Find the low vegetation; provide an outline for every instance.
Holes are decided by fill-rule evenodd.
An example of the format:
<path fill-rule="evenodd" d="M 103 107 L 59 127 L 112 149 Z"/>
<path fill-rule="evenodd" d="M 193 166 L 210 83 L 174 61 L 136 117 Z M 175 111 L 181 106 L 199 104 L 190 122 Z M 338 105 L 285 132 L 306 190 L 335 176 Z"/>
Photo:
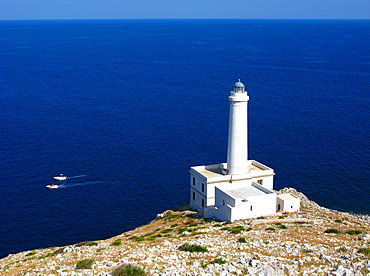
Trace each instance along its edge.
<path fill-rule="evenodd" d="M 227 261 L 222 259 L 223 258 L 217 258 L 212 262 L 216 264 L 221 264 L 219 265 L 227 263 Z"/>
<path fill-rule="evenodd" d="M 142 268 L 138 266 L 134 266 L 130 264 L 126 264 L 117 268 L 112 272 L 112 276 L 144 276 L 148 275 L 143 268 Z"/>
<path fill-rule="evenodd" d="M 230 232 L 236 234 L 240 233 L 245 230 L 243 226 L 236 226 L 232 228 L 229 230 Z"/>
<path fill-rule="evenodd" d="M 208 249 L 202 246 L 196 244 L 192 244 L 186 243 L 182 245 L 178 248 L 178 249 L 182 251 L 193 252 L 208 252 Z"/>
<path fill-rule="evenodd" d="M 358 250 L 358 253 L 361 253 L 367 256 L 369 256 L 370 254 L 370 248 L 362 248 Z"/>
<path fill-rule="evenodd" d="M 167 267 L 176 263 L 171 254 L 181 256 L 186 272 L 197 267 L 197 273 L 203 269 L 216 269 L 215 276 L 226 266 L 242 268 L 242 264 L 238 263 L 240 252 L 245 254 L 246 266 L 250 265 L 247 260 L 255 256 L 250 252 L 255 252 L 264 256 L 283 256 L 282 264 L 289 266 L 289 275 L 301 275 L 312 266 L 318 267 L 331 266 L 324 259 L 314 258 L 321 249 L 325 251 L 323 256 L 348 264 L 352 259 L 345 259 L 341 257 L 351 255 L 356 262 L 362 262 L 366 265 L 370 257 L 370 252 L 368 236 L 370 224 L 366 222 L 358 223 L 355 218 L 330 214 L 312 212 L 306 209 L 307 214 L 303 212 L 298 216 L 292 215 L 286 216 L 260 217 L 260 221 L 253 219 L 245 221 L 227 222 L 200 219 L 190 212 L 167 212 L 148 224 L 105 241 L 88 241 L 64 247 L 37 249 L 24 252 L 18 259 L 11 256 L 0 267 L 0 275 L 25 275 L 42 267 L 46 275 L 50 275 L 54 272 L 47 266 L 54 267 L 53 262 L 63 265 L 64 272 L 72 273 L 80 268 L 80 274 L 122 276 L 129 275 L 149 276 L 163 273 Z M 127 252 L 141 252 L 133 257 Z M 126 265 L 115 267 L 114 264 L 122 264 L 127 261 Z M 368 272 L 366 267 L 361 271 L 364 275 Z M 288 254 L 293 248 L 297 254 Z M 157 257 L 167 257 L 157 262 Z M 179 250 L 193 253 L 180 253 Z M 178 250 L 177 254 L 173 252 L 174 248 Z M 72 248 L 86 246 L 80 249 Z M 75 255 L 77 251 L 83 253 Z M 95 248 L 90 246 L 100 245 Z M 201 252 L 211 252 L 206 254 Z"/>
<path fill-rule="evenodd" d="M 241 237 L 237 240 L 242 243 L 246 243 L 247 242 L 245 238 L 246 237 Z"/>
<path fill-rule="evenodd" d="M 91 269 L 94 261 L 94 259 L 83 259 L 85 260 L 80 260 L 76 265 L 76 269 Z"/>
<path fill-rule="evenodd" d="M 89 246 L 97 246 L 98 244 L 97 242 L 91 241 L 85 241 L 87 242 L 82 242 L 75 245 L 76 247 Z"/>
<path fill-rule="evenodd" d="M 350 235 L 355 235 L 362 234 L 362 231 L 360 230 L 349 230 L 345 232 Z"/>
<path fill-rule="evenodd" d="M 111 245 L 114 246 L 120 246 L 122 244 L 122 240 L 120 239 L 115 240 Z"/>
<path fill-rule="evenodd" d="M 51 256 L 53 256 L 63 253 L 64 249 L 65 248 L 60 248 L 56 250 L 52 253 L 51 252 Z"/>
<path fill-rule="evenodd" d="M 332 228 L 328 228 L 330 229 L 327 229 L 323 232 L 328 233 L 333 233 L 337 234 L 341 233 L 338 229 Z"/>

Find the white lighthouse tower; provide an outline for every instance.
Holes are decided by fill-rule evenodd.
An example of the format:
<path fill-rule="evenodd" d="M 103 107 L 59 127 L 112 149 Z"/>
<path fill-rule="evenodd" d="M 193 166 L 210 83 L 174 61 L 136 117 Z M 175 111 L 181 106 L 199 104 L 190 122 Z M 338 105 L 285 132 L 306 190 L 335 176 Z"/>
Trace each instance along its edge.
<path fill-rule="evenodd" d="M 190 168 L 190 208 L 199 211 L 205 218 L 214 218 L 231 221 L 273 214 L 277 211 L 299 212 L 299 199 L 291 197 L 280 197 L 277 204 L 277 196 L 273 190 L 273 186 L 274 170 L 263 164 L 255 160 L 248 160 L 248 103 L 249 97 L 246 91 L 243 83 L 239 80 L 235 84 L 229 96 L 230 107 L 228 140 L 227 163 L 223 163 L 208 165 L 194 166 Z"/>
<path fill-rule="evenodd" d="M 239 81 L 235 83 L 234 88 L 230 93 L 229 99 L 230 103 L 229 128 L 228 141 L 227 164 L 227 175 L 233 175 L 244 174 L 248 172 L 248 168 L 249 164 L 248 159 L 248 103 L 249 97 L 246 91 L 243 83 L 241 83 L 239 78 Z"/>

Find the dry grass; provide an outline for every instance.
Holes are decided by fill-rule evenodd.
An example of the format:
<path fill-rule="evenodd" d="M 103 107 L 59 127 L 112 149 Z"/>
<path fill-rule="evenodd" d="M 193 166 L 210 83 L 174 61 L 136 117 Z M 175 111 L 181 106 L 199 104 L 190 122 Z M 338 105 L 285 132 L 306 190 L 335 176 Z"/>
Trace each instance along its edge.
<path fill-rule="evenodd" d="M 106 263 L 110 261 L 118 263 L 123 259 L 128 258 L 133 262 L 140 263 L 144 260 L 142 256 L 130 257 L 131 253 L 139 251 L 143 248 L 150 250 L 157 247 L 164 248 L 163 243 L 168 240 L 175 244 L 180 245 L 186 242 L 194 243 L 198 240 L 205 238 L 212 241 L 221 239 L 229 242 L 220 249 L 224 251 L 243 252 L 253 257 L 258 256 L 280 256 L 286 254 L 284 243 L 288 243 L 301 246 L 304 244 L 308 246 L 306 250 L 298 249 L 285 258 L 288 264 L 295 260 L 315 255 L 315 248 L 321 247 L 326 248 L 330 255 L 339 257 L 344 254 L 339 248 L 344 246 L 349 249 L 349 253 L 362 246 L 370 247 L 369 241 L 360 241 L 357 235 L 344 234 L 346 231 L 359 229 L 363 232 L 370 232 L 370 223 L 342 214 L 316 212 L 303 208 L 302 213 L 298 215 L 290 215 L 285 218 L 279 219 L 279 222 L 287 226 L 286 230 L 279 228 L 276 224 L 277 217 L 266 218 L 263 223 L 257 223 L 250 226 L 251 220 L 244 220 L 227 226 L 231 228 L 240 225 L 247 229 L 252 226 L 252 231 L 244 231 L 235 234 L 221 229 L 223 227 L 212 227 L 218 222 L 205 222 L 199 219 L 190 217 L 195 213 L 182 211 L 167 213 L 163 217 L 136 229 L 106 240 L 97 241 L 98 245 L 92 247 L 88 246 L 81 246 L 78 251 L 55 253 L 59 248 L 41 249 L 14 254 L 0 260 L 0 273 L 6 273 L 6 275 L 21 275 L 28 272 L 35 274 L 41 268 L 45 269 L 39 275 L 53 273 L 57 275 L 57 270 L 64 270 L 70 272 L 75 271 L 76 260 L 82 259 L 95 259 L 95 263 Z M 212 263 L 218 256 L 210 254 L 198 255 L 192 253 L 190 257 L 183 258 L 182 262 L 186 265 L 196 261 L 205 265 Z M 325 264 L 325 260 L 306 262 L 302 267 L 317 266 Z M 262 240 L 264 245 L 251 249 L 248 245 L 257 240 Z M 327 234 L 323 232 L 330 228 L 337 228 L 342 234 Z M 303 218 L 305 222 L 288 222 L 290 218 Z M 118 239 L 122 240 L 122 244 L 115 246 L 110 246 Z M 174 249 L 166 248 L 166 250 L 173 250 L 173 254 L 180 255 L 175 245 Z M 240 237 L 246 238 L 246 243 L 237 242 Z M 149 269 L 154 265 L 146 262 L 145 267 Z M 143 237 L 144 241 L 136 241 L 134 237 Z M 165 262 L 155 262 L 156 265 L 165 266 Z M 275 227 L 276 231 L 266 231 L 270 227 Z M 277 240 L 282 246 L 272 246 Z M 202 234 L 197 234 L 203 231 L 210 231 Z M 186 229 L 183 233 L 178 229 Z M 106 272 L 112 272 L 112 268 Z"/>

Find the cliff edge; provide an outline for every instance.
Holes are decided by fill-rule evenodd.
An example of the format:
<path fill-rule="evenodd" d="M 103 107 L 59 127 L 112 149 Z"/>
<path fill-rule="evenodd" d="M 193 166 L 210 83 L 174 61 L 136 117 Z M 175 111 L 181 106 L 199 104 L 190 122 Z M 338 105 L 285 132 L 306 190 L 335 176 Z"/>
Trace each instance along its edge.
<path fill-rule="evenodd" d="M 331 210 L 320 206 L 292 188 L 285 188 L 277 193 L 291 193 L 301 198 L 301 214 L 277 214 L 273 216 L 229 222 L 207 221 L 198 217 L 196 213 L 188 210 L 186 205 L 159 214 L 155 220 L 150 223 L 106 240 L 85 242 L 68 246 L 33 250 L 10 255 L 0 260 L 0 275 L 45 275 L 72 276 L 95 275 L 103 276 L 120 275 L 262 275 L 370 275 L 370 217 L 366 215 L 358 215 Z M 119 274 L 127 268 L 137 268 L 147 274 Z"/>

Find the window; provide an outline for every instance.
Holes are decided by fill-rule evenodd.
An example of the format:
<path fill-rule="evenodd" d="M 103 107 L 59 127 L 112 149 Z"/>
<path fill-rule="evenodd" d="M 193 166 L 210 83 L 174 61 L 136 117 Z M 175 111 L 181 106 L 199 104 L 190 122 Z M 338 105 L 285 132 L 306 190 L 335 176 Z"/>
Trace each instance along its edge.
<path fill-rule="evenodd" d="M 195 192 L 193 192 L 192 197 L 194 201 L 195 199 Z"/>
<path fill-rule="evenodd" d="M 204 207 L 204 199 L 202 197 L 202 207 Z"/>
<path fill-rule="evenodd" d="M 202 183 L 202 192 L 204 192 L 204 183 Z"/>
<path fill-rule="evenodd" d="M 195 177 L 193 177 L 192 182 L 192 183 L 195 187 Z"/>
<path fill-rule="evenodd" d="M 251 212 L 253 210 L 253 206 L 251 204 L 250 209 Z"/>
<path fill-rule="evenodd" d="M 263 185 L 263 179 L 261 179 L 257 181 L 258 184 Z"/>
<path fill-rule="evenodd" d="M 225 200 L 223 200 L 223 206 L 225 206 Z"/>

